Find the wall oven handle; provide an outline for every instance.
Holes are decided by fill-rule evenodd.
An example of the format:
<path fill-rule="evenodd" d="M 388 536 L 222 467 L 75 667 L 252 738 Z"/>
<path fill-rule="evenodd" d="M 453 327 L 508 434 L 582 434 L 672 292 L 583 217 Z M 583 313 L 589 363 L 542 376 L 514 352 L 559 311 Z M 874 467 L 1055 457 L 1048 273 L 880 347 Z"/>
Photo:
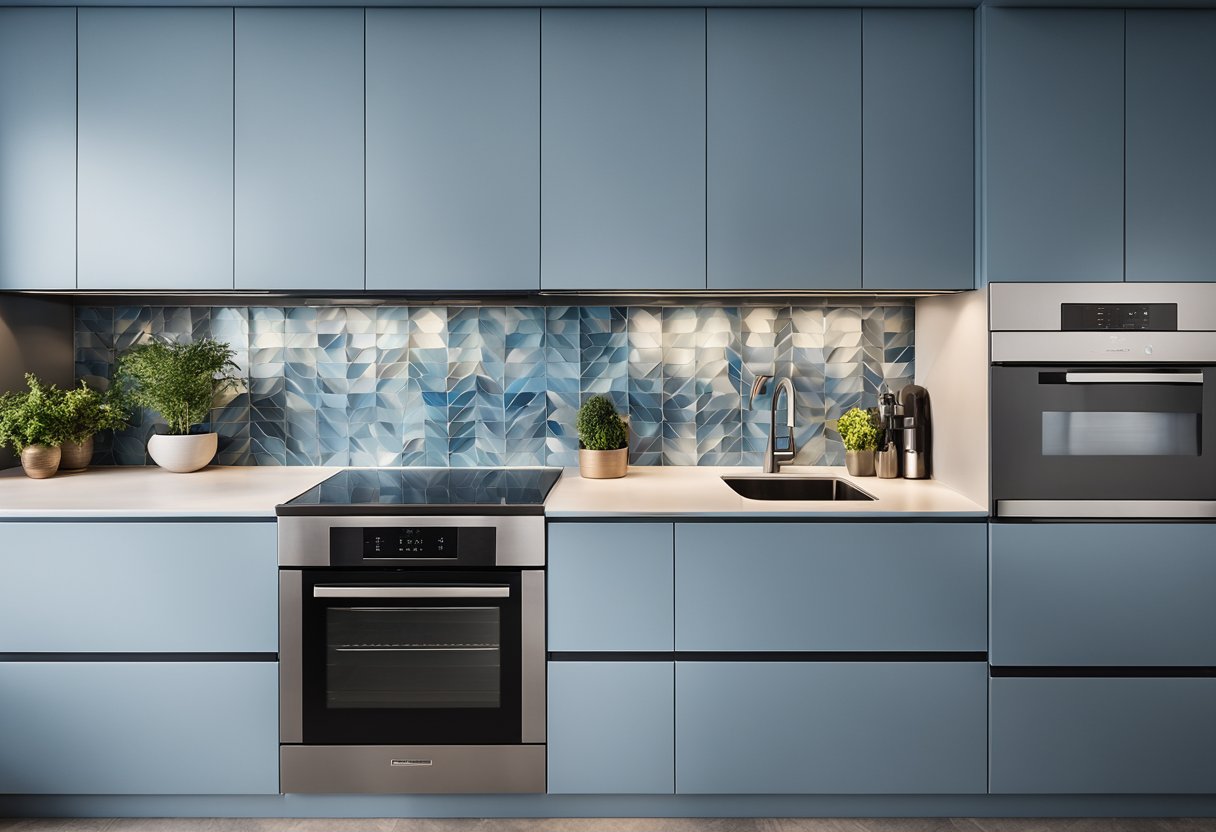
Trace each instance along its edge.
<path fill-rule="evenodd" d="M 407 598 L 412 599 L 435 598 L 505 598 L 510 596 L 510 586 L 463 587 L 457 586 L 409 586 L 403 587 L 391 586 L 314 586 L 313 591 L 313 598 Z"/>
<path fill-rule="evenodd" d="M 1065 376 L 1065 383 L 1096 383 L 1123 384 L 1142 383 L 1203 384 L 1203 372 L 1180 373 L 1172 372 L 1067 372 Z"/>

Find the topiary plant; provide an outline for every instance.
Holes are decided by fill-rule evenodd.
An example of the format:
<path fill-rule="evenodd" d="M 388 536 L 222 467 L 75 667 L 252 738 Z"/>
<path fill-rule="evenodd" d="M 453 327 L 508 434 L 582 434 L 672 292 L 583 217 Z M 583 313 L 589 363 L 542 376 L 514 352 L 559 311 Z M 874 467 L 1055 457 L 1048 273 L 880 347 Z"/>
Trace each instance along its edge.
<path fill-rule="evenodd" d="M 606 397 L 597 395 L 590 398 L 583 404 L 578 413 L 576 423 L 579 439 L 585 449 L 599 451 L 617 450 L 627 446 L 627 430 L 624 420 L 620 417 L 611 401 Z"/>
<path fill-rule="evenodd" d="M 837 423 L 837 430 L 847 451 L 871 451 L 876 449 L 879 436 L 878 428 L 874 424 L 869 411 L 854 407 L 840 417 Z"/>
<path fill-rule="evenodd" d="M 25 374 L 28 392 L 6 394 L 0 398 L 0 446 L 10 447 L 19 454 L 27 447 L 37 445 L 52 447 L 57 446 L 68 440 L 68 424 L 64 404 L 64 394 L 54 385 L 44 385 L 32 374 Z"/>
<path fill-rule="evenodd" d="M 164 418 L 170 435 L 187 435 L 192 426 L 206 421 L 215 396 L 238 385 L 237 366 L 232 360 L 235 353 L 228 344 L 207 338 L 191 343 L 175 343 L 163 340 L 156 340 L 136 347 L 119 358 L 116 381 L 135 406 L 155 410 Z"/>
<path fill-rule="evenodd" d="M 80 386 L 61 392 L 67 434 L 64 441 L 82 443 L 103 430 L 119 430 L 126 426 L 128 416 L 120 399 L 117 385 L 112 385 L 105 394 L 88 387 L 82 379 Z"/>

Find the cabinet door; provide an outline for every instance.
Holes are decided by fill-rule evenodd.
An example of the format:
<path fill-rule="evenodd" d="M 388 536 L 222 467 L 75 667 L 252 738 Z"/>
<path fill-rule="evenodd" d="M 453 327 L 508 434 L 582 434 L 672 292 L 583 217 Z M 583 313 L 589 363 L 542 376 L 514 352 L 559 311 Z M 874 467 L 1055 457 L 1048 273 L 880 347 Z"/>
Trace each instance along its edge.
<path fill-rule="evenodd" d="M 746 10 L 710 9 L 707 14 L 708 175 L 708 287 L 712 289 L 852 289 L 861 288 L 861 13 L 856 10 Z"/>
<path fill-rule="evenodd" d="M 974 13 L 970 10 L 914 10 L 866 9 L 863 13 L 863 152 L 864 174 L 862 234 L 863 287 L 867 289 L 969 289 L 975 287 L 974 227 Z"/>
<path fill-rule="evenodd" d="M 539 99 L 539 11 L 532 9 L 367 9 L 367 288 L 371 290 L 536 290 L 539 286 Z"/>
<path fill-rule="evenodd" d="M 71 289 L 76 287 L 76 11 L 71 8 L 22 9 L 0 9 L 0 290 L 29 289 Z"/>
<path fill-rule="evenodd" d="M 542 13 L 542 255 L 542 286 L 546 289 L 705 289 L 705 11 L 700 9 L 545 9 Z"/>
<path fill-rule="evenodd" d="M 680 662 L 676 670 L 676 791 L 682 794 L 981 794 L 986 792 L 987 671 L 984 663 Z"/>
<path fill-rule="evenodd" d="M 35 794 L 233 795 L 278 793 L 278 665 L 273 662 L 210 663 L 206 662 L 3 662 L 0 671 L 0 793 Z"/>
<path fill-rule="evenodd" d="M 79 104 L 78 281 L 79 289 L 232 289 L 233 280 L 233 9 L 205 8 L 81 8 L 78 13 Z"/>
<path fill-rule="evenodd" d="M 673 527 L 666 523 L 550 523 L 548 535 L 548 575 L 549 589 L 548 648 L 552 651 L 673 651 Z"/>
<path fill-rule="evenodd" d="M 674 748 L 674 665 L 668 662 L 549 662 L 548 669 L 548 792 L 558 794 L 673 794 L 675 773 Z"/>
<path fill-rule="evenodd" d="M 1206 281 L 1216 279 L 1216 108 L 1211 104 L 1216 96 L 1216 11 L 1127 12 L 1126 147 L 1126 222 L 1127 246 L 1126 279 L 1130 281 Z"/>
<path fill-rule="evenodd" d="M 235 288 L 240 289 L 364 289 L 364 204 L 363 11 L 355 9 L 241 9 L 235 11 Z"/>
<path fill-rule="evenodd" d="M 986 24 L 985 57 L 985 274 L 987 281 L 1119 281 L 1123 279 L 1123 98 L 1124 14 L 1122 10 L 1047 10 L 984 8 Z"/>

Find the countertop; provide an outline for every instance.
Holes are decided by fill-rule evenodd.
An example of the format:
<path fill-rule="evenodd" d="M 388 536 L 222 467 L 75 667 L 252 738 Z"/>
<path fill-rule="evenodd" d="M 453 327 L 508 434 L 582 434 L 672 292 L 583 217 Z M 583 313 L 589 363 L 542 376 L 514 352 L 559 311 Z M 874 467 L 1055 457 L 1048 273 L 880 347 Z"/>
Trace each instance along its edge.
<path fill-rule="evenodd" d="M 783 518 L 893 517 L 983 518 L 987 509 L 938 482 L 849 477 L 844 468 L 787 466 L 779 476 L 832 476 L 844 479 L 877 498 L 874 502 L 756 501 L 737 496 L 721 479 L 724 474 L 757 475 L 755 467 L 631 467 L 627 477 L 615 480 L 584 480 L 576 468 L 567 468 L 546 502 L 546 516 L 559 519 L 628 517 Z M 274 507 L 295 497 L 341 469 L 333 467 L 211 467 L 192 474 L 176 474 L 151 466 L 96 467 L 79 474 L 60 474 L 48 480 L 31 480 L 18 468 L 0 471 L 0 519 L 82 518 L 274 518 Z"/>

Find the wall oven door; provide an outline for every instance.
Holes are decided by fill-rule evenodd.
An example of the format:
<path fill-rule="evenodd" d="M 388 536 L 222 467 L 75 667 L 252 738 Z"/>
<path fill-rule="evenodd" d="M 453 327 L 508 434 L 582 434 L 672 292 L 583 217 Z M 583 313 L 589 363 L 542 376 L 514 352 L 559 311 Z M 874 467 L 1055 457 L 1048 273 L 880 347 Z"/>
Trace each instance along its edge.
<path fill-rule="evenodd" d="M 1095 365 L 993 366 L 992 371 L 992 452 L 993 492 L 997 515 L 1037 517 L 1181 517 L 1216 516 L 1216 366 Z"/>

